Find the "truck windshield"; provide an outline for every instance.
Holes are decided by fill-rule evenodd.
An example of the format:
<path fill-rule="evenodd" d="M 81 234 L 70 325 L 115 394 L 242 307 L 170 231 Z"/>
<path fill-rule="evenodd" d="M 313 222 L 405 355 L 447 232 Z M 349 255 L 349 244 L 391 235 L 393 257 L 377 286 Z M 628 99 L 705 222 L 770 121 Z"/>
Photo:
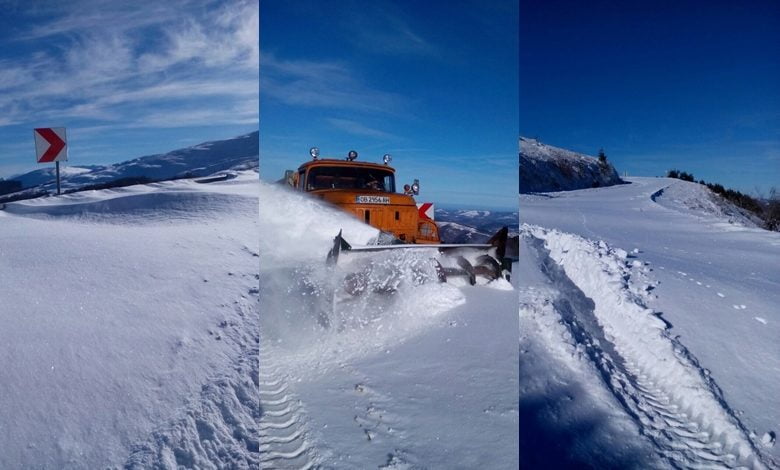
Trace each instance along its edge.
<path fill-rule="evenodd" d="M 328 189 L 342 189 L 375 190 L 393 193 L 395 192 L 394 174 L 390 171 L 368 168 L 336 166 L 318 166 L 309 170 L 307 181 L 307 190 Z"/>

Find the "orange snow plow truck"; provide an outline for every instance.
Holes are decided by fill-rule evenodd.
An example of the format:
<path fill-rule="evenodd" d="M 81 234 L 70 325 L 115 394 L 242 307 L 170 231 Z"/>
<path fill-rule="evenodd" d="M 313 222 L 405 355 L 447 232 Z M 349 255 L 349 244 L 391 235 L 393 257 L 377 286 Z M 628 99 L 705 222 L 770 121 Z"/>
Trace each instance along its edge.
<path fill-rule="evenodd" d="M 438 228 L 432 219 L 432 206 L 428 204 L 418 206 L 413 197 L 419 190 L 418 182 L 407 186 L 407 191 L 400 193 L 396 192 L 395 181 L 395 170 L 389 166 L 390 157 L 386 155 L 384 164 L 357 161 L 357 152 L 351 151 L 346 159 L 320 159 L 317 148 L 310 150 L 313 159 L 301 165 L 297 172 L 288 172 L 287 178 L 288 184 L 299 190 L 307 192 L 350 213 L 367 224 L 392 235 L 403 243 L 430 244 L 440 244 Z"/>
<path fill-rule="evenodd" d="M 433 205 L 429 203 L 417 204 L 413 196 L 419 195 L 419 180 L 404 186 L 401 192 L 397 192 L 394 168 L 388 165 L 392 159 L 390 155 L 384 154 L 383 164 L 357 161 L 357 151 L 350 151 L 346 159 L 320 158 L 317 147 L 310 149 L 311 160 L 301 164 L 297 171 L 286 170 L 284 181 L 294 189 L 305 192 L 340 208 L 391 237 L 390 244 L 353 247 L 338 234 L 334 240 L 334 246 L 328 257 L 329 262 L 337 262 L 340 253 L 345 251 L 360 252 L 413 248 L 436 247 L 445 257 L 454 259 L 454 266 L 445 267 L 435 260 L 440 281 L 446 281 L 447 275 L 466 275 L 473 285 L 477 277 L 484 277 L 492 280 L 502 276 L 508 278 L 511 263 L 504 259 L 507 231 L 506 226 L 484 244 L 441 244 L 438 227 L 433 219 Z"/>

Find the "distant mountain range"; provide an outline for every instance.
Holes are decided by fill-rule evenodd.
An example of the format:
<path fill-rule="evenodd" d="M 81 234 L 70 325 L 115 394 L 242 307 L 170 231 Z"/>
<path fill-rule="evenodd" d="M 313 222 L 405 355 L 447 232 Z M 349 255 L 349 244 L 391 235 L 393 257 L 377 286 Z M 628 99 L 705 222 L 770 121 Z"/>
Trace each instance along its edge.
<path fill-rule="evenodd" d="M 502 211 L 436 209 L 435 214 L 436 223 L 439 228 L 440 237 L 443 243 L 456 243 L 460 244 L 477 243 L 484 243 L 502 227 L 507 226 L 509 230 L 509 236 L 507 250 L 507 256 L 516 258 L 517 252 L 519 229 L 518 212 Z"/>
<path fill-rule="evenodd" d="M 537 140 L 521 137 L 520 142 L 520 175 L 519 193 L 551 192 L 609 186 L 622 183 L 615 168 L 607 161 L 602 162 L 593 157 L 544 144 Z"/>
<path fill-rule="evenodd" d="M 225 140 L 212 141 L 162 154 L 150 155 L 119 163 L 109 165 L 69 166 L 61 169 L 61 182 L 64 191 L 85 187 L 108 184 L 123 180 L 157 181 L 185 177 L 199 177 L 230 169 L 245 169 L 257 167 L 259 154 L 259 133 L 255 132 Z M 56 186 L 54 166 L 19 175 L 3 181 L 5 187 L 11 188 L 21 186 L 21 192 L 37 192 L 50 191 Z"/>

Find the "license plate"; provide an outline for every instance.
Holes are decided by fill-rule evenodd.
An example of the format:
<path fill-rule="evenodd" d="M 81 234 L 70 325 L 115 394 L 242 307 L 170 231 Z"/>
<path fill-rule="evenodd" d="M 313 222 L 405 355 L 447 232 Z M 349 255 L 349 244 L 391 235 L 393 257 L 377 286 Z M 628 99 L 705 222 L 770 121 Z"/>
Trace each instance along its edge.
<path fill-rule="evenodd" d="M 357 195 L 356 198 L 356 203 L 361 204 L 390 204 L 390 198 L 385 196 L 377 196 L 361 195 Z"/>

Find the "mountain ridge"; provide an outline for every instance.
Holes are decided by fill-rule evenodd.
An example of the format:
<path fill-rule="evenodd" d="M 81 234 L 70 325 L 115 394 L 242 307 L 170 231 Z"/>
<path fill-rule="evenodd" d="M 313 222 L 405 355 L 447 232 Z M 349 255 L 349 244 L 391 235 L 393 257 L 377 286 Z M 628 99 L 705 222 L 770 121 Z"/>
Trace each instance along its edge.
<path fill-rule="evenodd" d="M 530 193 L 564 191 L 609 186 L 623 183 L 614 167 L 607 160 L 601 161 L 597 158 L 542 143 L 537 139 L 520 137 L 520 168 L 519 193 Z"/>
<path fill-rule="evenodd" d="M 63 190 L 75 190 L 81 187 L 108 184 L 119 180 L 140 179 L 156 181 L 186 177 L 199 177 L 230 169 L 248 169 L 257 167 L 259 154 L 259 130 L 231 138 L 204 142 L 188 147 L 176 149 L 166 153 L 148 155 L 117 163 L 106 165 L 67 166 L 61 169 L 61 183 Z M 55 168 L 49 167 L 28 172 L 2 181 L 21 183 L 22 189 L 16 192 L 42 191 L 51 190 L 55 184 Z"/>

